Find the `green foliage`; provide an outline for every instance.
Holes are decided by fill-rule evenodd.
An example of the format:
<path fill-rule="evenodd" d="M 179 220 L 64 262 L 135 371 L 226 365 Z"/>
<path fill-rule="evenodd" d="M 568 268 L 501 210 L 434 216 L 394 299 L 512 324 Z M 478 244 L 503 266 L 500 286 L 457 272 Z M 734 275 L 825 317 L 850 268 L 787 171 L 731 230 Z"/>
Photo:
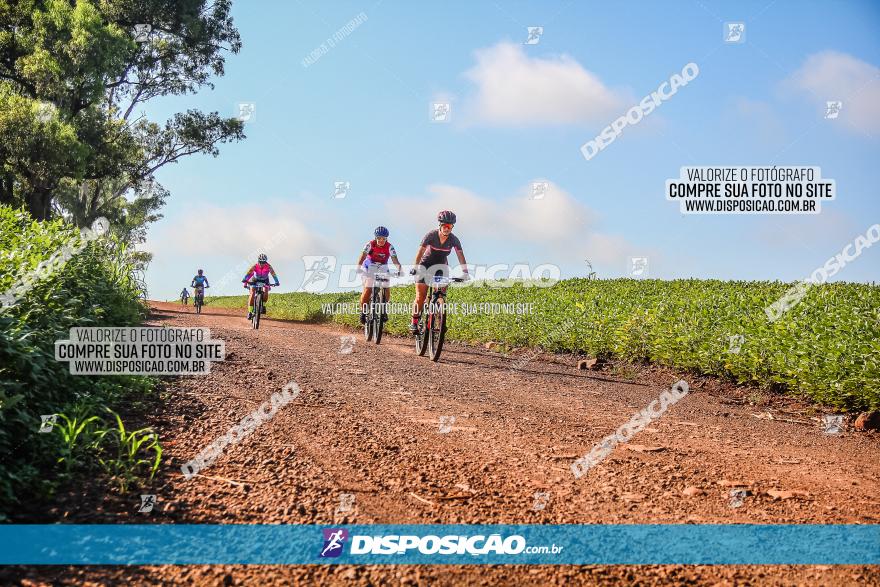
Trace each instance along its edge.
<path fill-rule="evenodd" d="M 845 409 L 880 408 L 880 286 L 845 283 L 812 286 L 802 301 L 776 322 L 769 322 L 764 309 L 783 295 L 792 283 L 700 280 L 569 279 L 544 289 L 511 282 L 510 287 L 490 288 L 482 284 L 449 288 L 448 303 L 459 303 L 459 312 L 448 315 L 448 338 L 471 342 L 499 341 L 510 347 L 533 346 L 556 352 L 577 352 L 651 362 L 731 379 L 739 382 L 783 389 L 821 403 Z M 357 314 L 322 314 L 322 304 L 357 303 L 360 294 L 352 292 L 343 294 L 273 293 L 267 306 L 269 317 L 294 320 L 331 321 L 358 327 Z M 531 315 L 464 313 L 462 303 L 534 304 Z M 407 334 L 408 314 L 391 314 L 385 329 L 393 334 Z M 209 306 L 244 308 L 246 297 L 208 298 Z M 392 303 L 413 303 L 414 286 L 392 288 Z M 731 352 L 730 336 L 742 335 L 745 339 L 739 352 Z"/>
<path fill-rule="evenodd" d="M 157 436 L 151 428 L 144 428 L 128 432 L 120 416 L 111 410 L 107 410 L 115 417 L 117 427 L 106 430 L 102 430 L 99 434 L 102 452 L 98 460 L 104 470 L 118 486 L 120 492 L 126 492 L 131 484 L 139 481 L 145 477 L 152 480 L 161 462 L 162 449 Z"/>
<path fill-rule="evenodd" d="M 132 116 L 144 102 L 162 96 L 193 93 L 210 84 L 211 75 L 223 75 L 226 53 L 238 53 L 242 43 L 230 16 L 231 0 L 76 0 L 32 0 L 23 2 L 0 0 L 0 203 L 25 206 L 33 217 L 45 220 L 61 212 L 80 226 L 88 226 L 101 215 L 110 219 L 114 230 L 139 218 L 144 223 L 152 221 L 167 192 L 155 184 L 154 171 L 194 153 L 217 155 L 217 144 L 244 139 L 241 121 L 192 110 L 174 115 L 163 124 Z M 150 31 L 141 38 L 134 25 L 147 25 Z"/>
<path fill-rule="evenodd" d="M 53 434 L 38 434 L 40 415 L 69 412 L 69 407 L 86 401 L 94 405 L 113 405 L 128 395 L 148 392 L 154 386 L 151 379 L 140 377 L 87 377 L 70 375 L 67 363 L 54 361 L 54 341 L 69 338 L 69 329 L 74 326 L 126 326 L 139 324 L 146 310 L 140 301 L 140 291 L 133 277 L 127 248 L 111 236 L 85 243 L 77 229 L 59 221 L 35 222 L 27 213 L 0 206 L 0 294 L 31 276 L 36 276 L 32 287 L 11 307 L 0 310 L 0 474 L 0 516 L 23 496 L 43 495 L 51 489 L 52 471 L 58 457 L 58 441 Z M 45 261 L 62 250 L 79 251 L 53 273 L 46 270 Z M 72 435 L 70 457 L 62 448 L 61 457 L 73 459 L 81 437 Z M 71 433 L 76 431 L 81 421 L 69 429 Z"/>

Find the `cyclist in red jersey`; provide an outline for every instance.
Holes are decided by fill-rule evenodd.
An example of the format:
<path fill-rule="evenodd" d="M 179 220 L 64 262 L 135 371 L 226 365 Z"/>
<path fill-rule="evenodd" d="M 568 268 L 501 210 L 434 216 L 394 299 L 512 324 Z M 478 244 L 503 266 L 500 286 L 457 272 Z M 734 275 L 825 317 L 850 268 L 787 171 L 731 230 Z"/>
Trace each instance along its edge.
<path fill-rule="evenodd" d="M 398 275 L 402 268 L 393 245 L 388 241 L 389 231 L 383 226 L 379 226 L 374 231 L 375 239 L 368 242 L 362 251 L 357 263 L 363 270 L 364 274 L 363 278 L 364 286 L 360 301 L 360 321 L 363 325 L 366 321 L 365 309 L 368 303 L 373 282 L 370 273 L 387 270 L 387 264 L 390 259 L 397 267 Z M 389 288 L 383 286 L 383 302 L 387 303 L 390 296 Z M 382 320 L 387 322 L 387 314 L 383 311 Z"/>
<path fill-rule="evenodd" d="M 264 302 L 268 300 L 269 294 L 269 275 L 273 276 L 276 287 L 280 285 L 278 278 L 274 270 L 268 262 L 267 254 L 259 254 L 257 263 L 249 269 L 242 281 L 245 288 L 250 288 L 250 293 L 248 303 L 248 317 L 249 321 L 253 317 L 254 307 L 254 288 L 250 287 L 251 284 L 262 284 L 264 292 L 263 297 Z M 261 313 L 266 313 L 266 307 L 264 303 Z"/>
<path fill-rule="evenodd" d="M 459 262 L 463 269 L 464 278 L 468 280 L 469 276 L 460 240 L 451 232 L 456 221 L 456 216 L 452 211 L 444 210 L 438 214 L 439 228 L 426 234 L 421 243 L 416 256 L 415 267 L 409 273 L 413 275 L 419 274 L 416 280 L 416 298 L 414 302 L 410 333 L 416 333 L 418 329 L 418 322 L 428 289 L 427 281 L 438 275 L 448 272 L 447 258 L 454 248 Z"/>

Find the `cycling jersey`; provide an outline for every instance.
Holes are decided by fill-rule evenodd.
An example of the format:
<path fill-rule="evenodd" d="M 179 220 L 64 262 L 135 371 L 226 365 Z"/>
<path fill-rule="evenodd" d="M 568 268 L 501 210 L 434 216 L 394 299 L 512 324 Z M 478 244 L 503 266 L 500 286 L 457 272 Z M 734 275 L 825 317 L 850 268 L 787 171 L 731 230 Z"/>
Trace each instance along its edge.
<path fill-rule="evenodd" d="M 366 256 L 364 263 L 364 267 L 374 264 L 386 264 L 391 257 L 398 256 L 392 244 L 386 239 L 385 245 L 379 246 L 375 240 L 369 241 L 364 247 L 363 252 Z"/>
<path fill-rule="evenodd" d="M 206 283 L 207 285 L 207 279 L 205 275 L 201 276 L 195 275 L 192 281 L 193 282 L 195 287 L 203 287 Z"/>
<path fill-rule="evenodd" d="M 258 263 L 248 270 L 242 281 L 245 282 L 251 280 L 252 276 L 254 281 L 260 281 L 268 283 L 270 273 L 277 280 L 277 276 L 271 265 L 268 262 L 262 265 Z"/>
<path fill-rule="evenodd" d="M 460 241 L 454 234 L 450 233 L 444 243 L 440 242 L 439 228 L 426 234 L 421 243 L 425 250 L 419 264 L 426 267 L 430 267 L 434 265 L 443 265 L 447 264 L 447 259 L 452 250 L 456 249 L 458 253 L 462 253 L 462 247 Z"/>

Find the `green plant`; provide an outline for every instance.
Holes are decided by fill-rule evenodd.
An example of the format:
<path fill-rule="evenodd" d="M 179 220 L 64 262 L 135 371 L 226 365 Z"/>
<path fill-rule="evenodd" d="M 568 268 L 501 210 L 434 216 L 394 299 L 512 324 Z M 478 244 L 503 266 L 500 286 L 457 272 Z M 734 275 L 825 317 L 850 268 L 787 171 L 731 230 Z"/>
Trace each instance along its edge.
<path fill-rule="evenodd" d="M 95 423 L 101 420 L 96 416 L 84 417 L 79 411 L 71 418 L 62 413 L 58 415 L 58 419 L 52 431 L 60 436 L 62 444 L 60 451 L 61 455 L 58 459 L 58 463 L 64 463 L 65 475 L 69 475 L 73 469 L 85 464 L 89 449 L 95 449 L 100 440 L 100 436 Z"/>
<path fill-rule="evenodd" d="M 117 427 L 100 431 L 102 453 L 108 452 L 104 440 L 109 438 L 115 446 L 115 456 L 102 455 L 98 459 L 105 471 L 118 486 L 120 492 L 126 492 L 130 484 L 143 480 L 149 470 L 148 480 L 152 480 L 161 462 L 162 449 L 157 436 L 151 428 L 144 428 L 128 432 L 119 414 L 107 409 L 115 418 Z"/>

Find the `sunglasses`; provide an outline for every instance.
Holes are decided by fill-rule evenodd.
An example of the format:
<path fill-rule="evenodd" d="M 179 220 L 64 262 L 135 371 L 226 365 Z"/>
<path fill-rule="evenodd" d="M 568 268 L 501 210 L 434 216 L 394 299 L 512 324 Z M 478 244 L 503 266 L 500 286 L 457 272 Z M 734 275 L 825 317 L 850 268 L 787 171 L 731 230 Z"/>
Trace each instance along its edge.
<path fill-rule="evenodd" d="M 441 228 L 450 229 L 450 230 L 452 229 L 454 225 L 452 224 L 441 224 L 440 226 Z"/>

